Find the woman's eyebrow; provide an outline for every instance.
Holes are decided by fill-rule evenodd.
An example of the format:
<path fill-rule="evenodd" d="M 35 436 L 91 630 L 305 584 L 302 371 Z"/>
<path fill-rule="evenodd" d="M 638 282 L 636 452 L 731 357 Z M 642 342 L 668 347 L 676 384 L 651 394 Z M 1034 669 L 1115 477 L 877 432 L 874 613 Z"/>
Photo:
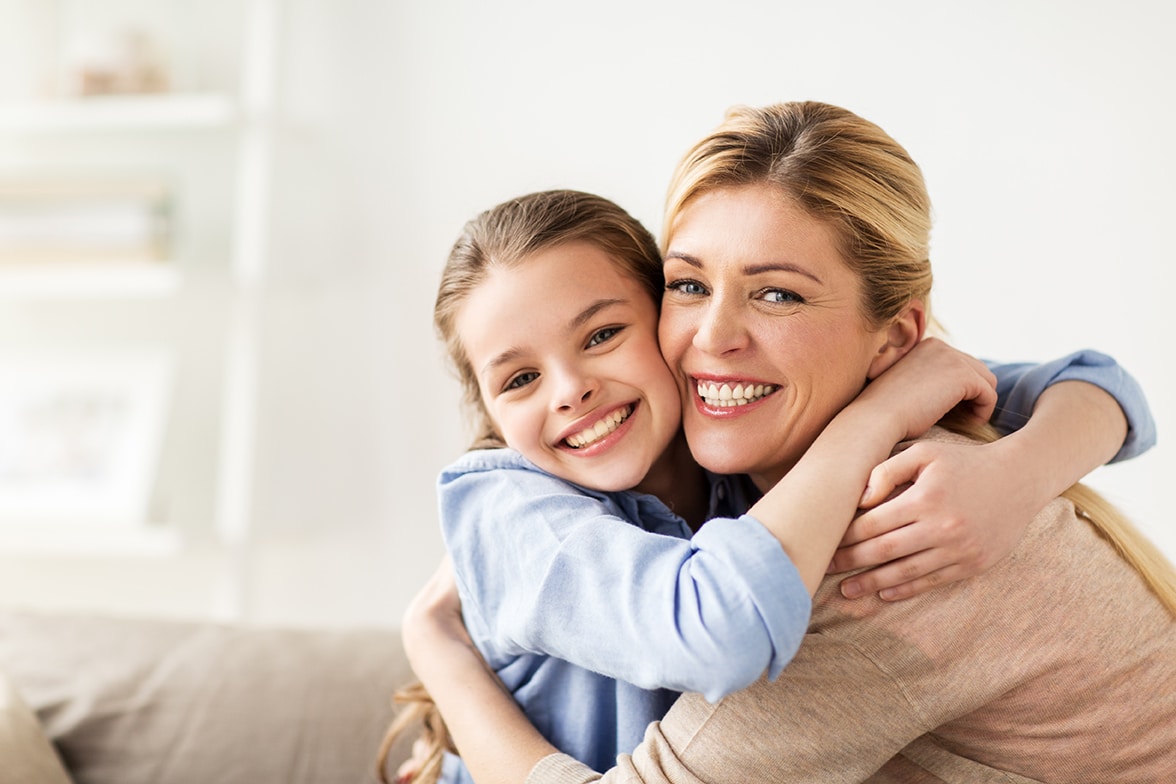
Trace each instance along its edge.
<path fill-rule="evenodd" d="M 802 275 L 811 279 L 818 283 L 824 283 L 821 279 L 809 270 L 788 262 L 767 262 L 758 264 L 747 265 L 742 270 L 743 274 L 753 275 L 776 271 L 793 273 Z M 678 259 L 700 270 L 704 268 L 703 264 L 698 258 L 686 253 L 672 250 L 666 253 L 665 260 Z"/>
<path fill-rule="evenodd" d="M 701 270 L 703 266 L 699 259 L 685 252 L 670 250 L 665 255 L 665 260 L 676 259 L 680 260 Z"/>
<path fill-rule="evenodd" d="M 745 266 L 743 272 L 748 275 L 752 275 L 775 271 L 792 273 L 801 275 L 807 277 L 820 284 L 824 282 L 820 278 L 809 270 L 791 263 L 785 262 L 769 262 L 765 263 Z"/>

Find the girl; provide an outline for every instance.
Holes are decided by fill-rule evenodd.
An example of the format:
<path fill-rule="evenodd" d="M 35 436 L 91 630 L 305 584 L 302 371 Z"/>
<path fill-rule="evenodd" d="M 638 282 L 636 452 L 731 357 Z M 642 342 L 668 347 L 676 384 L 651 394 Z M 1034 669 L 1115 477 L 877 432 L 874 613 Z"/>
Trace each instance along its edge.
<path fill-rule="evenodd" d="M 656 338 L 662 265 L 652 236 L 608 200 L 572 191 L 528 195 L 494 208 L 472 221 L 452 251 L 437 299 L 436 321 L 479 419 L 477 450 L 442 472 L 439 488 L 442 525 L 462 596 L 464 618 L 477 647 L 541 732 L 556 746 L 589 765 L 604 767 L 636 745 L 649 722 L 662 716 L 680 691 L 699 691 L 713 701 L 768 674 L 774 679 L 795 653 L 807 625 L 810 599 L 854 510 L 836 491 L 844 481 L 860 485 L 899 439 L 920 433 L 964 397 L 985 420 L 996 400 L 985 367 L 937 342 L 927 342 L 847 409 L 842 430 L 832 426 L 788 477 L 741 516 L 730 511 L 749 508 L 743 484 L 708 477 L 692 461 L 680 433 L 680 391 L 660 355 Z M 777 391 L 771 384 L 717 385 L 709 393 L 721 408 L 752 406 Z M 434 749 L 419 778 L 433 777 L 440 765 L 443 726 L 434 724 Z M 414 719 L 411 711 L 399 717 L 384 746 Z M 888 364 L 893 350 L 885 343 L 877 347 L 879 366 Z M 446 779 L 465 775 L 450 756 Z"/>

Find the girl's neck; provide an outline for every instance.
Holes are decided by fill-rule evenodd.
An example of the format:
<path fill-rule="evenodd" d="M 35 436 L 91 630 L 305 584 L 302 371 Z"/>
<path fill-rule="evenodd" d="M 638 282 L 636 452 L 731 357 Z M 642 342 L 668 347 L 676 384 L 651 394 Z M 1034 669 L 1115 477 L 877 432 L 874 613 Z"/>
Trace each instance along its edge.
<path fill-rule="evenodd" d="M 683 434 L 680 430 L 635 490 L 656 496 L 687 522 L 691 529 L 697 531 L 705 521 L 709 505 L 709 486 L 704 471 L 691 456 Z"/>

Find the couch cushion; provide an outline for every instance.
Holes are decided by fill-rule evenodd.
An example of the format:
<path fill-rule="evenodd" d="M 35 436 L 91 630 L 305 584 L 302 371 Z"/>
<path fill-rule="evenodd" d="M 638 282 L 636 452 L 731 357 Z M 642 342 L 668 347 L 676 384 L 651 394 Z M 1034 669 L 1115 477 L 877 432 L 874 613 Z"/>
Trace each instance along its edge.
<path fill-rule="evenodd" d="M 70 784 L 70 779 L 48 738 L 44 733 L 36 717 L 22 699 L 4 673 L 0 670 L 0 761 L 0 784 Z"/>
<path fill-rule="evenodd" d="M 8 672 L 59 751 L 76 784 L 184 784 L 347 783 L 375 782 L 374 755 L 392 713 L 390 694 L 412 679 L 396 632 L 385 630 L 305 631 L 70 615 L 0 613 L 0 668 Z M 392 766 L 407 753 L 404 744 L 394 752 Z"/>

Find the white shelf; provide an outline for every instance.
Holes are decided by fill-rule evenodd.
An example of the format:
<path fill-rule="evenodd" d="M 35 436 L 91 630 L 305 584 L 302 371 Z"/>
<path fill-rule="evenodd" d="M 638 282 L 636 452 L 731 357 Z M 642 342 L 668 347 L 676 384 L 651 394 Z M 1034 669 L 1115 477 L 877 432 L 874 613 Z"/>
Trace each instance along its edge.
<path fill-rule="evenodd" d="M 0 526 L 0 557 L 11 556 L 146 556 L 155 557 L 176 554 L 180 549 L 183 540 L 176 531 L 167 528 L 139 526 L 122 529 L 107 527 L 87 528 L 76 525 L 68 527 L 56 526 L 41 530 L 33 529 L 15 529 L 9 526 Z"/>
<path fill-rule="evenodd" d="M 174 295 L 180 288 L 181 274 L 173 263 L 163 262 L 87 262 L 0 266 L 0 300 L 58 299 L 81 298 L 162 298 Z"/>
<path fill-rule="evenodd" d="M 176 93 L 151 95 L 88 97 L 75 99 L 0 105 L 0 132 L 18 133 L 73 132 L 83 131 L 176 129 L 229 127 L 236 122 L 238 112 L 234 101 L 224 94 Z"/>

